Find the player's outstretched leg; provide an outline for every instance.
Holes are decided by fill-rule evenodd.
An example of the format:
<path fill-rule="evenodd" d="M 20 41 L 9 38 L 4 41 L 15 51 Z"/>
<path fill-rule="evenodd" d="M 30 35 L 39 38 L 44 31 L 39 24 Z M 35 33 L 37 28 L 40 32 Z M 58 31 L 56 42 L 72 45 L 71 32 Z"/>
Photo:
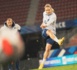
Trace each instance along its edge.
<path fill-rule="evenodd" d="M 57 38 L 55 34 L 52 34 L 54 33 L 50 30 L 47 30 L 46 33 L 49 37 L 59 44 L 61 46 L 63 43 L 65 39 L 63 36 L 61 39 L 59 39 Z"/>

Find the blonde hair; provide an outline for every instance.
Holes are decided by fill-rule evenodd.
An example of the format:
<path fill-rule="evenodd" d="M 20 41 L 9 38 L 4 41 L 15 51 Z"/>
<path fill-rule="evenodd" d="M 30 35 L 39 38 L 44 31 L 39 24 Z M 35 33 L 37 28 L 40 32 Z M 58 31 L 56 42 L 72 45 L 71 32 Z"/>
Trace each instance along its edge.
<path fill-rule="evenodd" d="M 50 4 L 46 4 L 44 7 L 44 8 L 48 7 L 51 8 L 51 9 L 54 13 L 54 10 Z"/>

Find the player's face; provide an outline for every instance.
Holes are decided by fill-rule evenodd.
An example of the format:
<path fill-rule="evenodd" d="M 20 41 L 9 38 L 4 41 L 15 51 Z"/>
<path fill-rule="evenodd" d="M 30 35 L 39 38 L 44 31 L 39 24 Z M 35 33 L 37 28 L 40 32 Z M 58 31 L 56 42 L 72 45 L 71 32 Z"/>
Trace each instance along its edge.
<path fill-rule="evenodd" d="M 45 11 L 47 14 L 51 14 L 52 12 L 52 11 L 50 7 L 46 7 L 45 10 Z"/>
<path fill-rule="evenodd" d="M 12 26 L 13 22 L 12 19 L 8 19 L 6 22 L 7 26 Z"/>

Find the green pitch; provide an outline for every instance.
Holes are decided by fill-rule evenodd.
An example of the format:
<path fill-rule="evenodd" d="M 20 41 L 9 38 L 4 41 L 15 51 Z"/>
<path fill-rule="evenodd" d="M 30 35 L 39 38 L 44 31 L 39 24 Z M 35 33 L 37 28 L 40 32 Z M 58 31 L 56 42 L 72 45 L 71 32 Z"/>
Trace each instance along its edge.
<path fill-rule="evenodd" d="M 61 66 L 54 67 L 46 68 L 40 69 L 43 70 L 77 70 L 77 64 L 75 64 L 71 65 Z M 35 70 L 40 70 L 38 69 L 32 69 Z"/>

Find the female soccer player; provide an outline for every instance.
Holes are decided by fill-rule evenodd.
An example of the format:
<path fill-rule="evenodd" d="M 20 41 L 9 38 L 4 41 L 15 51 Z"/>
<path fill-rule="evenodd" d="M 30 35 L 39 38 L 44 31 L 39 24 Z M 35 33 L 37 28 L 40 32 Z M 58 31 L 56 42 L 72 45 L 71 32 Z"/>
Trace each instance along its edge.
<path fill-rule="evenodd" d="M 40 27 L 42 28 L 42 35 L 46 40 L 46 46 L 43 58 L 42 62 L 39 67 L 39 69 L 42 69 L 44 65 L 44 63 L 46 60 L 48 56 L 54 42 L 56 42 L 61 46 L 64 40 L 64 37 L 60 39 L 59 40 L 56 36 L 56 20 L 57 18 L 55 12 L 54 14 L 54 10 L 50 4 L 46 4 L 44 7 L 45 11 L 43 13 L 43 21 Z"/>

